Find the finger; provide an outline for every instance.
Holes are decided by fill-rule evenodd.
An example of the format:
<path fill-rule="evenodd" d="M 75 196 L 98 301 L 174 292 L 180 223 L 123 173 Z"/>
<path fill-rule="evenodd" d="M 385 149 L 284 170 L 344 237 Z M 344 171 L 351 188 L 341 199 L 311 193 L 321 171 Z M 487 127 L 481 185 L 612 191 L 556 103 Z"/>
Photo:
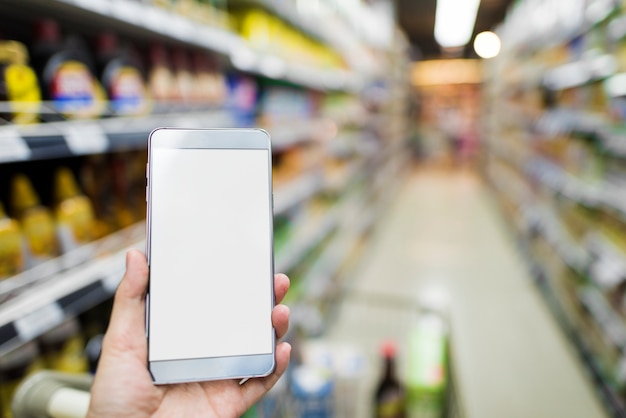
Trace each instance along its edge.
<path fill-rule="evenodd" d="M 286 305 L 277 305 L 272 312 L 272 323 L 275 329 L 277 339 L 282 339 L 288 331 L 290 311 Z"/>
<path fill-rule="evenodd" d="M 280 304 L 284 298 L 289 289 L 290 285 L 290 279 L 284 274 L 281 273 L 274 276 L 274 281 L 275 303 Z"/>
<path fill-rule="evenodd" d="M 266 377 L 250 380 L 243 385 L 242 392 L 246 404 L 251 405 L 255 403 L 274 386 L 287 369 L 290 360 L 291 348 L 290 343 L 283 342 L 276 347 L 276 367 L 273 373 Z"/>
<path fill-rule="evenodd" d="M 126 256 L 126 272 L 115 294 L 113 308 L 110 323 L 104 343 L 113 344 L 116 349 L 125 349 L 134 350 L 138 347 L 142 348 L 146 345 L 145 330 L 145 298 L 148 282 L 148 265 L 145 257 L 139 250 L 129 250 Z"/>

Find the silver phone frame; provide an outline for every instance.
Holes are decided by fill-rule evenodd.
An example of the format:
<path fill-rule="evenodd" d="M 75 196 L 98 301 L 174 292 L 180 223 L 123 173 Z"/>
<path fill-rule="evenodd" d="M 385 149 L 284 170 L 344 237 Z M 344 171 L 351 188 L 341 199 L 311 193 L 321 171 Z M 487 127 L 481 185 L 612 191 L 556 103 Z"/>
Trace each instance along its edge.
<path fill-rule="evenodd" d="M 156 147 L 175 149 L 263 149 L 268 151 L 268 163 L 270 239 L 270 301 L 272 308 L 275 304 L 273 280 L 274 275 L 273 200 L 272 173 L 272 153 L 270 136 L 265 130 L 252 128 L 197 129 L 167 128 L 154 129 L 148 137 L 148 164 L 146 168 L 147 185 L 146 194 L 147 209 L 146 214 L 146 256 L 150 267 L 151 241 L 151 199 L 152 179 L 151 172 L 152 150 Z M 215 357 L 159 361 L 150 361 L 149 351 L 150 325 L 150 283 L 146 296 L 146 335 L 148 347 L 148 369 L 155 385 L 215 380 L 242 379 L 267 376 L 274 371 L 276 364 L 275 358 L 276 334 L 272 325 L 272 352 L 267 354 L 221 357 Z"/>

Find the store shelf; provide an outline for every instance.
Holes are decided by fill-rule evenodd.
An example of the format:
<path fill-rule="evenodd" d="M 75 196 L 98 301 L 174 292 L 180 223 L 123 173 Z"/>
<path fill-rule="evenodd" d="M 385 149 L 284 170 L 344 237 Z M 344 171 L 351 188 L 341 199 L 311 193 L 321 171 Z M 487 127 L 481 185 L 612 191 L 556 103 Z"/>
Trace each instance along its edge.
<path fill-rule="evenodd" d="M 321 172 L 316 171 L 306 174 L 298 178 L 278 187 L 274 197 L 274 214 L 278 215 L 282 214 L 295 206 L 311 197 L 321 190 L 323 186 L 323 178 Z"/>
<path fill-rule="evenodd" d="M 0 291 L 3 301 L 0 305 L 0 355 L 5 353 L 35 338 L 58 325 L 68 318 L 79 314 L 112 296 L 123 275 L 125 267 L 125 255 L 128 249 L 133 248 L 143 249 L 146 245 L 142 239 L 145 235 L 145 228 L 143 222 L 63 255 L 54 260 L 0 283 Z"/>
<path fill-rule="evenodd" d="M 133 149 L 145 149 L 149 133 L 157 127 L 213 128 L 235 127 L 236 123 L 229 112 L 213 110 L 196 113 L 179 113 L 133 118 L 116 118 L 82 121 L 66 121 L 32 125 L 12 125 L 0 126 L 0 163 L 20 161 L 50 159 L 81 155 Z"/>
<path fill-rule="evenodd" d="M 288 245 L 284 247 L 282 251 L 277 254 L 275 268 L 276 272 L 289 272 L 314 248 L 319 244 L 335 230 L 339 222 L 339 208 L 333 207 L 323 215 L 312 219 L 307 219 L 303 221 L 301 226 L 295 228 L 299 231 L 292 236 Z"/>
<path fill-rule="evenodd" d="M 363 81 L 360 75 L 343 69 L 332 69 L 312 68 L 293 61 L 287 61 L 282 58 L 254 52 L 247 42 L 237 34 L 224 29 L 205 25 L 170 11 L 145 3 L 129 0 L 6 0 L 0 6 L 0 12 L 7 13 L 35 9 L 39 15 L 57 16 L 79 25 L 97 20 L 99 25 L 136 38 L 151 39 L 163 39 L 209 50 L 229 57 L 235 67 L 243 71 L 270 78 L 289 81 L 302 86 L 323 90 L 340 90 L 357 91 L 361 86 Z"/>
<path fill-rule="evenodd" d="M 271 137 L 273 151 L 279 151 L 290 147 L 301 142 L 313 140 L 322 140 L 329 139 L 332 134 L 332 129 L 329 133 L 328 125 L 329 121 L 318 118 L 306 119 L 274 124 L 274 126 L 266 128 Z"/>

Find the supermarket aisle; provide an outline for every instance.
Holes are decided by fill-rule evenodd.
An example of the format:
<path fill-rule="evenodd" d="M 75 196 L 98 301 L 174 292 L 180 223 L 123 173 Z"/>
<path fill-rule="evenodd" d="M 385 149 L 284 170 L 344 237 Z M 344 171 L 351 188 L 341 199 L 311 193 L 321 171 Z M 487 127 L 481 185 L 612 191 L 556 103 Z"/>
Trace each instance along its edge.
<path fill-rule="evenodd" d="M 400 366 L 406 364 L 406 335 L 421 300 L 441 300 L 447 297 L 452 325 L 453 351 L 456 379 L 465 413 L 467 418 L 506 418 L 603 417 L 604 412 L 575 357 L 529 277 L 487 188 L 472 174 L 429 169 L 412 172 L 372 236 L 371 243 L 365 254 L 329 335 L 331 341 L 351 343 L 364 349 L 370 365 L 359 396 L 361 408 L 367 408 L 373 384 L 379 373 L 377 352 L 380 340 L 393 337 L 400 345 Z M 363 410 L 358 416 L 367 416 Z"/>

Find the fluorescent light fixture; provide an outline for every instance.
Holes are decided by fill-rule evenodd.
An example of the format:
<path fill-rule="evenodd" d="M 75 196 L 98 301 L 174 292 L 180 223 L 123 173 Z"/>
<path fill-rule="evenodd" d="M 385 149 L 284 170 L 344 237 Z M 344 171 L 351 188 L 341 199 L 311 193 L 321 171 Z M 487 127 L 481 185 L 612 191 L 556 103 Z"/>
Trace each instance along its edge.
<path fill-rule="evenodd" d="M 480 0 L 437 0 L 435 26 L 434 36 L 441 47 L 446 48 L 462 47 L 468 43 L 471 39 L 475 23 Z"/>

